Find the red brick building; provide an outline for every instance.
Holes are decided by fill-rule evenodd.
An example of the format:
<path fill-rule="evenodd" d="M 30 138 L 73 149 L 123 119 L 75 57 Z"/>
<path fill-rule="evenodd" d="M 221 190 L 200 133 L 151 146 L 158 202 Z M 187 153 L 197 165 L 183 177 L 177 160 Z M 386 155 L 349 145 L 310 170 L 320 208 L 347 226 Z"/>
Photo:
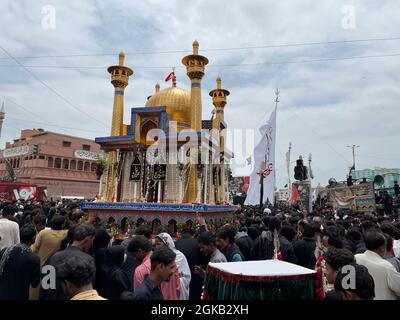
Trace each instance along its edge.
<path fill-rule="evenodd" d="M 82 196 L 86 198 L 94 198 L 97 194 L 99 190 L 99 181 L 96 174 L 96 157 L 103 154 L 98 144 L 91 140 L 47 131 L 40 129 L 27 129 L 21 131 L 21 136 L 12 143 L 7 143 L 5 149 L 0 151 L 0 178 L 8 176 L 6 160 L 9 160 L 17 177 L 17 182 L 32 183 L 47 187 L 47 191 L 48 197 L 59 198 L 63 196 Z"/>

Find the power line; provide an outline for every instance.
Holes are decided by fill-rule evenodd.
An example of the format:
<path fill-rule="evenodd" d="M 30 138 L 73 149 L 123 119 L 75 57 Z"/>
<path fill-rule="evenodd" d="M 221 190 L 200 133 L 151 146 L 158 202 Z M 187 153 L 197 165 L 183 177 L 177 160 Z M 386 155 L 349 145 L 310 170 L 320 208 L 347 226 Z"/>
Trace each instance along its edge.
<path fill-rule="evenodd" d="M 296 113 L 290 108 L 287 108 L 288 110 L 300 120 L 304 122 L 307 122 L 307 128 L 314 132 L 314 134 L 318 137 L 338 155 L 343 159 L 344 159 L 346 163 L 350 163 L 346 157 L 345 157 L 340 153 L 331 145 L 326 140 L 322 138 L 318 132 L 314 130 L 313 129 L 309 122 L 303 119 L 300 119 L 300 116 Z"/>
<path fill-rule="evenodd" d="M 11 125 L 6 122 L 5 121 L 4 125 L 17 130 L 18 131 L 20 131 L 20 128 L 14 127 L 16 126 Z"/>
<path fill-rule="evenodd" d="M 321 140 L 327 145 L 337 154 L 343 158 L 347 163 L 349 161 L 332 146 L 324 139 L 320 137 Z M 330 172 L 332 171 L 326 171 L 318 169 L 317 168 L 317 172 L 323 172 L 321 173 L 326 174 Z M 288 108 L 291 113 L 297 118 L 300 119 L 300 117 L 289 108 Z M 310 125 L 307 127 L 315 133 L 317 133 L 317 132 L 313 130 L 311 126 Z M 289 163 L 292 164 L 294 163 L 298 160 L 293 160 Z M 280 104 L 282 104 L 282 101 L 280 101 Z M 318 134 L 315 135 L 319 136 Z"/>
<path fill-rule="evenodd" d="M 216 65 L 210 65 L 210 67 L 231 67 L 252 66 L 272 65 L 287 64 L 309 63 L 315 62 L 334 61 L 344 60 L 363 59 L 375 58 L 400 56 L 400 53 L 395 53 L 393 54 L 371 55 L 363 56 L 343 57 L 329 58 L 325 58 L 315 59 L 291 61 L 276 62 L 272 62 L 250 63 L 238 64 Z"/>
<path fill-rule="evenodd" d="M 263 115 L 258 122 L 256 126 L 257 130 L 259 128 L 262 122 L 266 122 L 265 118 L 267 115 L 272 113 L 274 109 L 275 105 L 275 101 L 273 101 L 271 108 L 272 109 L 267 109 Z"/>
<path fill-rule="evenodd" d="M 42 118 L 37 114 L 34 113 L 29 110 L 29 108 L 25 107 L 22 105 L 16 102 L 12 99 L 2 94 L 0 94 L 0 96 L 14 104 L 18 107 L 39 119 Z M 37 123 L 46 125 L 50 126 L 61 127 L 63 127 L 58 125 L 53 124 L 53 125 L 47 122 L 34 121 L 30 120 L 23 119 L 7 116 L 7 119 L 12 119 L 27 122 Z M 71 128 L 74 129 L 80 130 L 81 129 L 75 128 Z M 68 129 L 68 127 L 64 127 L 62 128 Z M 85 131 L 87 130 L 83 130 L 81 131 Z M 72 134 L 71 131 L 70 134 Z"/>
<path fill-rule="evenodd" d="M 312 46 L 327 45 L 355 43 L 370 42 L 391 41 L 400 40 L 400 37 L 388 37 L 384 38 L 372 38 L 364 39 L 342 40 L 329 41 L 313 42 L 307 42 L 299 43 L 270 45 L 250 46 L 236 47 L 220 48 L 216 48 L 202 49 L 202 52 L 228 51 L 247 50 L 254 50 L 263 49 L 278 48 L 293 47 Z M 118 53 L 95 53 L 93 54 L 79 54 L 57 55 L 49 55 L 27 56 L 23 56 L 15 57 L 18 59 L 29 59 L 52 58 L 65 58 L 103 56 L 113 56 Z M 164 51 L 146 51 L 128 52 L 124 55 L 141 55 L 162 54 L 185 53 L 190 53 L 192 50 L 168 50 Z M 0 60 L 8 60 L 9 58 L 2 57 Z"/>
<path fill-rule="evenodd" d="M 341 154 L 331 145 L 325 140 L 324 139 L 320 137 L 321 140 L 327 145 L 337 154 L 341 157 L 347 162 L 349 161 Z M 261 119 L 258 123 L 256 127 L 258 128 L 261 122 L 268 113 L 269 112 L 273 112 L 269 110 L 264 114 Z M 294 115 L 299 119 L 301 118 L 289 108 L 288 108 L 290 112 Z M 321 170 L 317 169 L 318 172 L 322 172 L 324 174 L 329 173 L 329 170 L 328 172 Z M 313 130 L 311 126 L 309 126 L 310 129 L 315 133 L 317 132 Z M 292 164 L 296 162 L 296 160 L 294 160 L 289 163 Z M 280 104 L 282 104 L 282 101 L 280 101 Z M 315 135 L 319 136 L 318 134 Z"/>
<path fill-rule="evenodd" d="M 7 119 L 10 119 L 19 121 L 32 123 L 41 124 L 48 126 L 56 127 L 66 129 L 76 130 L 88 132 L 97 133 L 106 133 L 102 131 L 101 131 L 85 129 L 73 127 L 62 126 L 57 124 L 53 124 L 46 122 L 35 121 L 17 118 L 15 117 L 7 117 Z"/>
<path fill-rule="evenodd" d="M 108 68 L 105 66 L 61 66 L 41 65 L 24 65 L 24 67 L 29 68 L 46 68 L 65 69 L 101 69 L 103 70 Z M 0 67 L 6 68 L 15 67 L 21 67 L 18 65 L 0 65 Z M 142 67 L 145 68 L 147 67 Z"/>
<path fill-rule="evenodd" d="M 358 157 L 372 158 L 386 160 L 400 161 L 400 159 L 388 158 L 383 157 L 379 157 L 367 155 L 355 154 Z"/>
<path fill-rule="evenodd" d="M 64 127 L 57 124 L 52 124 L 47 122 L 43 122 L 23 119 L 7 116 L 7 119 L 11 119 L 21 121 L 34 123 L 43 124 L 49 126 L 62 128 L 67 129 L 71 129 L 85 131 L 94 132 L 98 133 L 102 131 L 94 131 L 76 128 L 74 128 Z M 18 107 L 39 119 L 43 118 L 37 114 L 30 111 L 29 108 L 25 107 L 22 105 L 16 102 L 12 99 L 2 94 L 0 94 L 0 96 L 14 104 Z M 71 132 L 70 130 L 70 134 L 74 134 Z"/>
<path fill-rule="evenodd" d="M 2 94 L 0 94 L 0 96 L 4 98 L 4 99 L 9 101 L 26 112 L 38 118 L 40 118 L 40 116 L 34 113 L 27 108 L 19 104 L 13 100 L 6 96 Z"/>
<path fill-rule="evenodd" d="M 211 64 L 206 67 L 219 67 L 217 68 L 226 67 L 246 67 L 272 65 L 298 64 L 319 62 L 348 60 L 365 59 L 379 58 L 388 57 L 395 57 L 400 56 L 400 53 L 395 53 L 391 54 L 387 54 L 371 55 L 362 56 L 340 57 L 323 58 L 287 61 L 266 62 L 254 63 L 230 64 Z M 102 70 L 107 69 L 107 66 L 62 66 L 40 65 L 24 65 L 23 68 L 37 68 L 70 69 L 100 69 Z M 137 69 L 171 69 L 171 66 L 132 66 L 132 68 Z M 0 68 L 14 67 L 18 67 L 23 65 L 0 65 Z M 184 66 L 173 66 L 176 68 L 184 68 Z"/>
<path fill-rule="evenodd" d="M 67 99 L 55 90 L 37 76 L 15 58 L 6 50 L 0 45 L 0 49 L 8 56 L 12 59 L 35 79 L 61 99 L 70 106 L 79 112 L 80 112 L 95 121 L 103 125 L 107 125 L 77 107 L 73 104 Z"/>

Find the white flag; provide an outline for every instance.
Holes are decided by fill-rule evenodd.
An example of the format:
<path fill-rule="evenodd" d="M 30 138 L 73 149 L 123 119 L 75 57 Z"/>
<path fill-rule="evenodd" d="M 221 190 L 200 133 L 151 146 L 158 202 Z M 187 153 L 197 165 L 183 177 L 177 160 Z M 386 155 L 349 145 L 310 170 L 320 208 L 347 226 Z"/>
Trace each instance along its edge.
<path fill-rule="evenodd" d="M 274 203 L 275 189 L 275 152 L 276 130 L 276 106 L 275 108 L 266 124 L 260 127 L 261 139 L 255 148 L 253 157 L 254 161 L 254 166 L 252 174 L 250 176 L 250 182 L 247 196 L 245 201 L 245 205 L 256 205 L 260 203 L 260 193 L 261 189 L 260 178 L 260 174 L 264 175 L 263 184 L 263 202 L 266 203 L 268 198 L 270 203 Z"/>

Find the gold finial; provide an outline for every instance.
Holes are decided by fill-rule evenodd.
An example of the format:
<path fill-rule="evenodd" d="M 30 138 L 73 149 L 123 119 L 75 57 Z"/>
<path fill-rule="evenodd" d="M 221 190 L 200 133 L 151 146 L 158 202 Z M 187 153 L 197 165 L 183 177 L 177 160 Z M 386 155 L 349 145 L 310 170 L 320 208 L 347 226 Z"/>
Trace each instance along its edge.
<path fill-rule="evenodd" d="M 155 86 L 155 93 L 158 93 L 160 90 L 160 86 L 158 82 Z"/>
<path fill-rule="evenodd" d="M 193 55 L 198 55 L 199 45 L 198 41 L 196 39 L 193 43 Z"/>
<path fill-rule="evenodd" d="M 217 88 L 217 89 L 221 89 L 222 88 L 221 83 L 221 78 L 219 74 L 216 80 Z"/>
<path fill-rule="evenodd" d="M 124 64 L 125 55 L 123 51 L 122 50 L 119 54 L 119 65 L 121 66 L 125 65 Z"/>

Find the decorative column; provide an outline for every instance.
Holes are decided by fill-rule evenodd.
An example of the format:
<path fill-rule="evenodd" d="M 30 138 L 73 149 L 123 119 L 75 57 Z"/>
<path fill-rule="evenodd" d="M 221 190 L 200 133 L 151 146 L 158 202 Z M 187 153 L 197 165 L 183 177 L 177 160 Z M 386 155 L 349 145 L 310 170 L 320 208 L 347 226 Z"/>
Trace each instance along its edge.
<path fill-rule="evenodd" d="M 226 167 L 224 161 L 224 157 L 225 143 L 220 124 L 221 121 L 224 121 L 224 109 L 227 103 L 227 97 L 231 93 L 227 90 L 222 88 L 222 81 L 219 75 L 216 80 L 216 89 L 211 90 L 209 94 L 212 98 L 213 104 L 215 108 L 212 123 L 213 134 L 213 138 L 219 142 L 219 157 L 220 165 L 219 167 L 220 171 L 220 180 L 218 180 L 219 184 L 215 186 L 218 190 L 218 198 L 215 202 L 222 202 L 226 201 L 226 194 L 227 190 L 226 185 Z"/>
<path fill-rule="evenodd" d="M 128 83 L 129 77 L 133 74 L 133 70 L 128 67 L 124 66 L 125 55 L 122 51 L 119 55 L 119 65 L 111 66 L 107 69 L 111 76 L 111 82 L 115 88 L 113 110 L 111 133 L 111 136 L 119 136 L 123 135 L 123 125 L 124 103 L 124 91 Z M 107 182 L 105 193 L 106 201 L 116 201 L 115 192 L 116 194 L 118 160 L 117 155 L 117 150 L 112 150 L 108 152 L 108 159 Z"/>
<path fill-rule="evenodd" d="M 199 43 L 196 41 L 193 42 L 193 54 L 187 56 L 182 59 L 182 63 L 186 66 L 187 74 L 191 81 L 191 128 L 197 132 L 201 132 L 202 126 L 202 118 L 201 83 L 202 78 L 204 75 L 205 65 L 209 64 L 207 58 L 198 54 L 199 48 Z M 198 182 L 197 164 L 191 164 L 188 189 L 186 195 L 186 202 L 191 203 L 199 201 Z M 191 156 L 197 157 L 197 151 L 196 154 Z M 190 151 L 193 152 L 194 148 Z"/>

